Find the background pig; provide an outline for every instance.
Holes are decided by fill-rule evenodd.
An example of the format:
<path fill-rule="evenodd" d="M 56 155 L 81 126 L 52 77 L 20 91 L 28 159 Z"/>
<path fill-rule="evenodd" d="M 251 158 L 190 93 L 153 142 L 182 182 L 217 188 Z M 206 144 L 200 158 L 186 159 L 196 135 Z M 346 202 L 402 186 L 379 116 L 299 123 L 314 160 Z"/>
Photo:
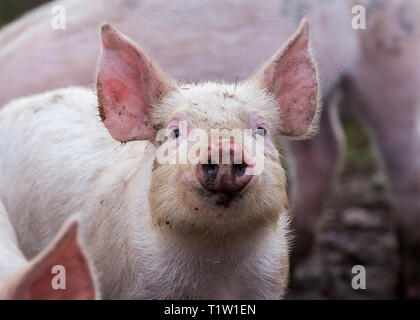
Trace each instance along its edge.
<path fill-rule="evenodd" d="M 420 54 L 420 3 L 416 1 L 394 1 L 376 3 L 365 1 L 365 5 L 370 5 L 370 13 L 366 32 L 360 33 L 361 58 L 358 64 L 351 71 L 346 81 L 345 86 L 351 107 L 370 129 L 372 137 L 382 157 L 382 164 L 388 175 L 398 212 L 396 220 L 399 233 L 402 277 L 401 288 L 407 298 L 420 298 L 420 238 L 418 230 L 420 226 L 420 204 L 418 200 L 420 189 L 420 166 L 417 157 L 420 147 L 418 114 L 419 110 L 420 63 L 418 58 Z"/>
<path fill-rule="evenodd" d="M 98 26 L 105 22 L 111 23 L 139 44 L 172 76 L 183 81 L 220 80 L 233 81 L 237 77 L 241 80 L 245 79 L 295 31 L 301 18 L 306 14 L 310 17 L 313 28 L 314 53 L 320 67 L 324 91 L 328 92 L 334 85 L 339 75 L 347 71 L 355 60 L 357 47 L 356 36 L 351 30 L 350 22 L 351 16 L 348 6 L 345 2 L 318 1 L 317 5 L 311 5 L 312 1 L 283 1 L 271 0 L 261 3 L 255 0 L 237 1 L 202 1 L 186 0 L 168 1 L 98 0 L 88 1 L 55 1 L 35 10 L 3 29 L 0 34 L 0 61 L 2 65 L 0 72 L 0 105 L 14 98 L 71 85 L 91 85 L 99 51 Z M 64 6 L 66 14 L 66 29 L 54 30 L 51 25 L 54 15 L 50 12 L 55 5 Z M 21 86 L 9 86 L 16 81 Z"/>
<path fill-rule="evenodd" d="M 105 298 L 279 298 L 283 296 L 288 280 L 288 249 L 287 240 L 288 220 L 285 172 L 282 167 L 278 150 L 280 137 L 309 138 L 316 130 L 320 109 L 321 92 L 316 68 L 310 48 L 309 22 L 305 19 L 294 35 L 263 67 L 246 81 L 229 84 L 210 82 L 195 84 L 180 84 L 166 76 L 156 63 L 126 37 L 107 24 L 102 27 L 103 48 L 97 79 L 97 95 L 84 88 L 68 88 L 13 101 L 0 111 L 0 176 L 0 189 L 23 251 L 27 257 L 32 257 L 42 249 L 65 219 L 76 210 L 81 212 L 81 233 L 89 255 L 93 257 L 99 275 L 101 290 Z M 204 162 L 180 164 L 162 164 L 154 160 L 155 149 L 183 143 L 189 136 L 192 128 L 200 128 L 208 132 L 212 129 L 227 129 L 228 133 L 207 148 L 202 155 L 206 157 L 216 149 L 230 153 L 235 149 L 241 149 L 242 163 L 211 165 Z M 259 175 L 245 175 L 241 168 L 252 169 L 247 148 L 231 140 L 228 132 L 234 129 L 250 129 L 253 137 L 264 136 L 264 171 Z M 166 129 L 169 133 L 166 141 L 156 141 L 157 130 Z M 183 132 L 178 126 L 180 120 L 188 122 L 187 130 Z M 225 150 L 222 141 L 230 142 Z M 19 171 L 20 180 L 14 179 Z"/>
<path fill-rule="evenodd" d="M 9 220 L 8 214 L 0 202 L 0 299 L 31 299 L 35 300 L 54 299 L 92 299 L 98 295 L 95 290 L 94 280 L 92 271 L 84 252 L 77 240 L 78 230 L 78 222 L 74 220 L 66 224 L 66 226 L 49 246 L 36 257 L 28 263 L 19 248 L 14 230 Z M 52 267 L 58 265 L 65 267 L 65 289 L 55 290 L 52 287 L 52 279 L 56 274 L 52 273 Z"/>

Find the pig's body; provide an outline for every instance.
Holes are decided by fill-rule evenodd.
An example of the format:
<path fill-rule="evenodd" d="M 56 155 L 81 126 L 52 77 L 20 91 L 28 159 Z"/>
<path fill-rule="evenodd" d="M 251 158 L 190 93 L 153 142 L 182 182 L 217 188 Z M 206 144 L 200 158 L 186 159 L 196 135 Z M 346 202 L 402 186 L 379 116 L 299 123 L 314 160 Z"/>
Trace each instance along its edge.
<path fill-rule="evenodd" d="M 287 284 L 288 256 L 286 239 L 287 223 L 287 212 L 282 214 L 276 226 L 257 228 L 246 235 L 224 239 L 215 239 L 189 233 L 181 235 L 165 225 L 162 229 L 152 226 L 148 197 L 154 146 L 146 141 L 133 142 L 123 145 L 111 138 L 98 117 L 96 96 L 90 90 L 79 88 L 70 88 L 51 92 L 46 94 L 17 100 L 0 111 L 0 136 L 2 155 L 0 159 L 0 190 L 26 257 L 31 258 L 39 252 L 49 243 L 68 216 L 75 212 L 87 212 L 80 216 L 81 233 L 89 255 L 94 259 L 103 298 L 219 298 L 223 299 L 240 298 L 276 299 L 281 297 Z"/>
<path fill-rule="evenodd" d="M 0 288 L 6 280 L 18 270 L 22 268 L 28 262 L 25 258 L 19 248 L 17 239 L 15 231 L 9 219 L 8 213 L 6 211 L 1 201 L 0 202 Z"/>

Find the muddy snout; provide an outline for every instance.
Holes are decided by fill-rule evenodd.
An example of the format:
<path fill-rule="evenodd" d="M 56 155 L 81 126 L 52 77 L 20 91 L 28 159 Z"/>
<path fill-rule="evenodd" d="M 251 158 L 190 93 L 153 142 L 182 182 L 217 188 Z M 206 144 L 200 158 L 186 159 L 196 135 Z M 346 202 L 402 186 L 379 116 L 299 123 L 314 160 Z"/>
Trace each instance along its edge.
<path fill-rule="evenodd" d="M 219 143 L 221 144 L 211 146 L 208 151 L 207 157 L 204 160 L 197 164 L 196 171 L 196 175 L 199 182 L 204 189 L 213 193 L 222 193 L 234 196 L 248 185 L 253 176 L 249 174 L 249 170 L 252 166 L 248 160 L 247 162 L 247 157 L 243 149 L 236 144 L 232 143 Z"/>

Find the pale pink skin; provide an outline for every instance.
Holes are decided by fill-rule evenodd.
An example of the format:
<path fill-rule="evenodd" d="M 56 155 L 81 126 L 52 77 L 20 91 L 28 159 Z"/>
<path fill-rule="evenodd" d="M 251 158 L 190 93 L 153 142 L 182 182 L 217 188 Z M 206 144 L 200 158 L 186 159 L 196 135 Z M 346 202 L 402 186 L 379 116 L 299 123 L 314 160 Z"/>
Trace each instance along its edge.
<path fill-rule="evenodd" d="M 203 79 L 224 79 L 231 81 L 236 76 L 243 80 L 257 64 L 270 56 L 294 30 L 298 20 L 287 15 L 306 1 L 283 1 L 281 9 L 277 0 L 259 2 L 250 0 L 243 4 L 238 2 L 182 1 L 143 1 L 139 3 L 119 0 L 100 5 L 104 1 L 61 1 L 67 9 L 67 31 L 54 31 L 49 27 L 51 3 L 6 27 L 0 34 L 0 66 L 0 104 L 20 96 L 74 84 L 91 86 L 100 48 L 98 26 L 105 21 L 110 22 L 138 43 L 171 75 L 177 78 L 195 81 Z M 332 106 L 336 103 L 334 90 L 344 75 L 350 76 L 349 95 L 358 100 L 350 106 L 365 122 L 377 143 L 400 209 L 399 217 L 404 229 L 403 247 L 408 248 L 419 242 L 417 229 L 420 224 L 418 211 L 419 167 L 416 160 L 418 139 L 415 134 L 419 81 L 418 75 L 419 39 L 416 20 L 419 15 L 414 1 L 389 0 L 381 9 L 368 6 L 370 13 L 368 31 L 353 31 L 350 27 L 351 12 L 348 6 L 353 0 L 325 2 L 321 1 L 309 7 L 307 13 L 312 20 L 314 53 L 320 68 L 325 100 L 320 132 L 314 140 L 291 143 L 293 167 L 292 203 L 300 232 L 297 240 L 299 256 L 307 255 L 313 240 L 313 230 L 342 159 L 343 141 L 342 130 Z M 407 289 L 406 294 L 419 297 L 420 280 L 418 276 L 410 281 L 415 289 Z M 411 22 L 414 27 L 413 33 L 407 31 Z M 405 274 L 414 274 L 408 266 Z M 399 10 L 399 6 L 407 6 L 403 11 Z"/>

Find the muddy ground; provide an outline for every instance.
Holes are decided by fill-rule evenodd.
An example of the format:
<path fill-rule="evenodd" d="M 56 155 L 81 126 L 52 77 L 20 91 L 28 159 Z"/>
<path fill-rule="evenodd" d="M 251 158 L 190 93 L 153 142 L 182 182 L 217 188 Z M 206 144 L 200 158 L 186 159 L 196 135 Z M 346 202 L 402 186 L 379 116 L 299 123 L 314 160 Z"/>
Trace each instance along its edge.
<path fill-rule="evenodd" d="M 397 235 L 395 229 L 393 207 L 385 176 L 378 167 L 377 163 L 371 153 L 369 143 L 364 131 L 351 120 L 346 128 L 346 134 L 349 141 L 346 164 L 331 195 L 318 227 L 317 239 L 312 257 L 294 270 L 287 299 L 398 299 L 397 289 L 399 266 Z M 351 273 L 354 265 L 363 265 L 366 270 L 366 290 L 354 290 L 350 282 L 355 275 Z"/>

